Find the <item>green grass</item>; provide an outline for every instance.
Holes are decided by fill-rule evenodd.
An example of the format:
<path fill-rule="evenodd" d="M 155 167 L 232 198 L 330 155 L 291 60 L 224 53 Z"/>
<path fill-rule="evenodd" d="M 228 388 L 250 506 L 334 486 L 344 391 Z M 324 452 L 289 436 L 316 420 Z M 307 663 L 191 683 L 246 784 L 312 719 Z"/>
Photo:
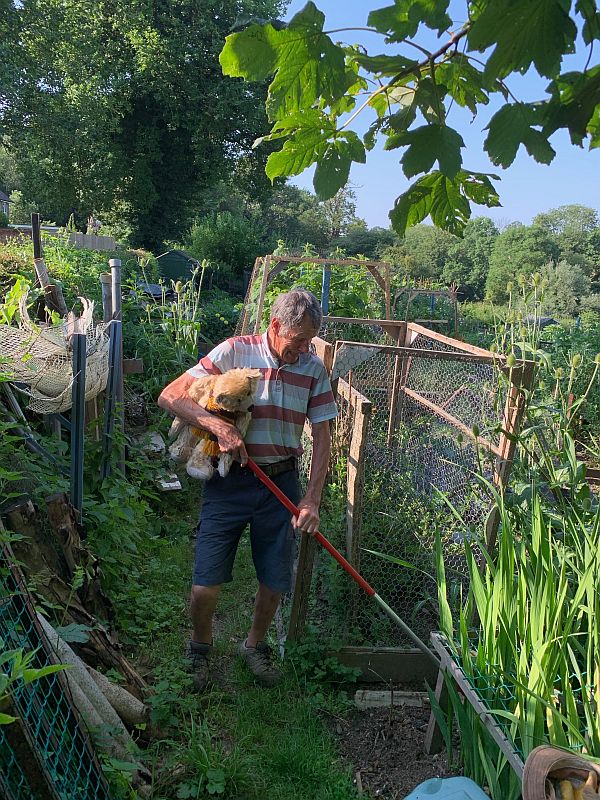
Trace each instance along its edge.
<path fill-rule="evenodd" d="M 334 741 L 328 730 L 320 708 L 343 707 L 344 701 L 339 692 L 324 690 L 299 672 L 289 660 L 284 663 L 284 681 L 274 689 L 260 689 L 236 655 L 238 643 L 245 636 L 251 621 L 255 579 L 246 537 L 240 545 L 233 584 L 224 586 L 216 616 L 212 691 L 200 696 L 191 693 L 181 658 L 189 630 L 187 606 L 193 551 L 189 534 L 195 522 L 195 500 L 185 513 L 186 522 L 181 519 L 184 504 L 180 494 L 170 518 L 163 519 L 163 530 L 173 532 L 165 537 L 148 536 L 139 549 L 139 570 L 117 596 L 120 625 L 131 652 L 150 662 L 155 690 L 152 702 L 152 718 L 159 740 L 152 743 L 146 753 L 154 776 L 154 800 L 170 800 L 214 795 L 242 800 L 299 800 L 349 800 L 356 797 L 349 768 L 339 762 Z"/>

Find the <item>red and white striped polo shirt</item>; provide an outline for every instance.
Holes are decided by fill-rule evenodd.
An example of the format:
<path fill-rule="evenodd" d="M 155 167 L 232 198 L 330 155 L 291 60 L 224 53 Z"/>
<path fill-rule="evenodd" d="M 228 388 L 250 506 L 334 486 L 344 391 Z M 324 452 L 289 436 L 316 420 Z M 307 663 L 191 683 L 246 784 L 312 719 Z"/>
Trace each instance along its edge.
<path fill-rule="evenodd" d="M 312 353 L 300 354 L 297 363 L 281 365 L 268 346 L 267 333 L 229 338 L 217 346 L 187 373 L 197 378 L 210 374 L 219 374 L 233 368 L 256 368 L 261 370 L 262 376 L 257 392 L 249 430 L 244 438 L 249 457 L 261 464 L 276 462 L 302 453 L 301 437 L 305 420 L 316 423 L 336 418 L 337 411 L 328 376 L 321 360 Z"/>

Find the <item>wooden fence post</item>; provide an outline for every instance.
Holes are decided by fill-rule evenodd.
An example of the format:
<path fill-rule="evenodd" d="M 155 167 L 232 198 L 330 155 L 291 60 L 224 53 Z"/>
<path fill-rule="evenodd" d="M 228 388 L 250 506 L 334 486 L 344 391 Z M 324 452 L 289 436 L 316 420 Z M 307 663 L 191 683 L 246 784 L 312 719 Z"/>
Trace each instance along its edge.
<path fill-rule="evenodd" d="M 394 358 L 394 366 L 388 423 L 387 440 L 388 448 L 392 445 L 395 431 L 397 426 L 399 407 L 399 397 L 404 387 L 404 371 L 405 360 L 404 356 L 396 355 Z M 402 327 L 398 327 L 395 332 L 396 346 L 404 346 L 406 334 L 406 322 Z"/>
<path fill-rule="evenodd" d="M 360 572 L 360 553 L 365 459 L 369 425 L 372 411 L 372 403 L 366 398 L 340 379 L 339 386 L 340 392 L 345 391 L 347 386 L 349 404 L 353 411 L 353 427 L 348 457 L 347 472 L 347 507 L 346 516 L 347 524 L 346 545 L 347 559 Z"/>
<path fill-rule="evenodd" d="M 533 382 L 535 365 L 532 361 L 522 362 L 512 370 L 510 376 L 511 380 L 506 398 L 499 444 L 500 453 L 496 459 L 493 480 L 495 484 L 502 492 L 506 487 L 515 453 L 517 443 L 515 439 L 519 432 L 525 408 L 525 397 L 524 392 L 530 389 Z M 495 547 L 500 515 L 498 506 L 494 503 L 486 521 L 485 536 L 487 551 L 491 552 Z M 516 371 L 517 376 L 516 380 L 512 379 Z"/>
<path fill-rule="evenodd" d="M 287 640 L 292 641 L 301 637 L 305 627 L 309 601 L 316 550 L 316 542 L 312 536 L 301 535 L 296 567 L 296 578 L 293 593 L 291 609 L 287 635 Z M 334 357 L 334 345 L 316 336 L 312 342 L 317 356 L 322 360 L 330 376 Z"/>
<path fill-rule="evenodd" d="M 347 396 L 348 405 L 352 411 L 352 432 L 347 462 L 346 538 L 346 557 L 359 573 L 361 569 L 361 540 L 366 450 L 372 407 L 372 402 L 340 378 L 339 383 L 339 392 Z M 358 609 L 361 603 L 361 589 L 353 582 L 349 588 L 349 604 L 347 619 L 350 626 L 354 625 Z"/>

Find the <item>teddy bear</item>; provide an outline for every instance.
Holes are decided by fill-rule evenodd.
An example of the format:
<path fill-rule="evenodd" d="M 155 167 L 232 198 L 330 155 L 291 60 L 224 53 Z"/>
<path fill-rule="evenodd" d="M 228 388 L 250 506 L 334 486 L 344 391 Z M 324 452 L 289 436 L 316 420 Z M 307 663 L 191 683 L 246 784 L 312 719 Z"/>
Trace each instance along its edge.
<path fill-rule="evenodd" d="M 248 429 L 255 395 L 262 374 L 260 369 L 234 368 L 221 374 L 204 376 L 195 380 L 188 390 L 189 396 L 210 413 L 234 425 L 238 430 L 243 439 Z M 233 460 L 230 454 L 220 452 L 217 437 L 208 431 L 190 425 L 176 417 L 171 426 L 169 437 L 176 437 L 169 449 L 170 456 L 177 463 L 186 463 L 186 471 L 192 477 L 202 480 L 208 480 L 213 476 L 215 467 L 222 478 L 228 474 Z"/>

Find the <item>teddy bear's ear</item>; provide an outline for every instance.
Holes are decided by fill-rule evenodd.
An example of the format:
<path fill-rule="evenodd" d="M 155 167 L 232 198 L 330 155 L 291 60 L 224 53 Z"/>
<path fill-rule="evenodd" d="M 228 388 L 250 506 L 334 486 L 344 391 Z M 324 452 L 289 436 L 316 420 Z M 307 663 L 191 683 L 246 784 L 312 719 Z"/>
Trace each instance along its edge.
<path fill-rule="evenodd" d="M 262 376 L 262 371 L 259 369 L 247 369 L 246 372 L 248 378 L 261 378 Z"/>
<path fill-rule="evenodd" d="M 204 406 L 208 400 L 217 376 L 213 375 L 208 375 L 197 379 L 189 388 L 188 391 L 189 396 L 197 403 Z"/>

